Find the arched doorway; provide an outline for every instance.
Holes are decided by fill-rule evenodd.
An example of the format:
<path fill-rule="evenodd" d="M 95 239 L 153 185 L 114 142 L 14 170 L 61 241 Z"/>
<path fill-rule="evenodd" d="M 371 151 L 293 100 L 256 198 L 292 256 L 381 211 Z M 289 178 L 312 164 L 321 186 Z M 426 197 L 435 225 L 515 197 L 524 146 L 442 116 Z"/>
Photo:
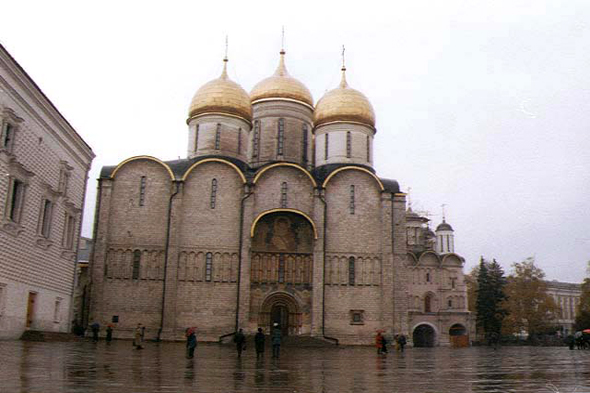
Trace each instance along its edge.
<path fill-rule="evenodd" d="M 449 330 L 449 334 L 451 346 L 456 347 L 465 347 L 469 346 L 469 337 L 466 328 L 461 324 L 453 324 Z"/>
<path fill-rule="evenodd" d="M 290 294 L 283 292 L 278 292 L 270 295 L 265 299 L 260 310 L 258 325 L 267 327 L 270 332 L 275 322 L 278 323 L 284 336 L 300 334 L 302 323 L 302 319 L 301 308 L 298 301 Z"/>
<path fill-rule="evenodd" d="M 436 333 L 433 327 L 429 325 L 425 324 L 420 324 L 414 329 L 413 334 L 413 343 L 414 347 L 434 347 L 436 338 Z"/>

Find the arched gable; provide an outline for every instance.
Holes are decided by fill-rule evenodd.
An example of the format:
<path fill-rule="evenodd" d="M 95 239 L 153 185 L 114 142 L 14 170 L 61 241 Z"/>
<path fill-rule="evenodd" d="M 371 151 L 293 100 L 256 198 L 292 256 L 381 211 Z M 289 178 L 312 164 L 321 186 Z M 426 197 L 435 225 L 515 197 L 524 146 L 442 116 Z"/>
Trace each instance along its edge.
<path fill-rule="evenodd" d="M 332 172 L 324 181 L 322 185 L 323 188 L 326 188 L 327 185 L 331 179 L 333 177 L 337 174 L 343 171 L 350 170 L 355 170 L 367 173 L 368 174 L 377 182 L 379 187 L 381 191 L 385 190 L 384 186 L 380 179 L 372 172 L 365 168 L 360 167 L 356 166 L 345 166 L 347 167 L 342 167 Z"/>
<path fill-rule="evenodd" d="M 247 182 L 246 178 L 240 169 L 236 165 L 229 161 L 221 158 L 208 158 L 196 162 L 187 169 L 182 178 L 182 181 L 185 181 L 193 170 L 200 165 L 211 162 L 216 162 L 228 165 L 235 170 L 241 179 L 243 183 Z"/>
<path fill-rule="evenodd" d="M 167 164 L 160 160 L 154 157 L 145 155 L 147 156 L 137 156 L 131 157 L 119 163 L 116 167 L 112 172 L 110 176 L 111 180 L 115 178 L 117 172 L 125 165 L 132 162 L 139 160 L 147 160 L 155 162 L 163 166 L 170 176 L 171 180 L 175 180 L 174 174 L 171 169 Z"/>
<path fill-rule="evenodd" d="M 409 261 L 412 266 L 416 266 L 418 263 L 418 259 L 414 253 L 410 252 L 408 252 L 408 259 Z"/>
<path fill-rule="evenodd" d="M 462 258 L 458 255 L 454 253 L 450 253 L 443 256 L 442 261 L 442 265 L 447 266 L 463 267 L 463 262 Z"/>
<path fill-rule="evenodd" d="M 314 221 L 308 215 L 301 211 L 294 209 L 284 208 L 279 209 L 272 209 L 265 211 L 261 213 L 256 217 L 252 223 L 250 232 L 250 236 L 254 238 L 255 228 L 256 230 L 256 225 L 261 218 L 267 215 L 272 213 L 283 212 L 288 212 L 297 214 L 303 217 L 309 222 L 312 227 L 314 234 L 314 239 L 318 239 L 318 234 L 316 225 Z"/>
<path fill-rule="evenodd" d="M 281 163 L 277 163 L 270 165 L 264 167 L 259 170 L 254 178 L 253 182 L 255 185 L 262 175 L 269 170 L 279 167 L 291 167 L 299 170 L 303 172 L 307 177 L 310 181 L 313 187 L 317 187 L 317 184 L 315 180 L 308 171 L 299 165 L 292 163 L 283 162 Z"/>
<path fill-rule="evenodd" d="M 427 251 L 420 255 L 419 262 L 419 264 L 423 266 L 439 266 L 441 262 L 439 256 L 435 253 L 431 251 Z"/>

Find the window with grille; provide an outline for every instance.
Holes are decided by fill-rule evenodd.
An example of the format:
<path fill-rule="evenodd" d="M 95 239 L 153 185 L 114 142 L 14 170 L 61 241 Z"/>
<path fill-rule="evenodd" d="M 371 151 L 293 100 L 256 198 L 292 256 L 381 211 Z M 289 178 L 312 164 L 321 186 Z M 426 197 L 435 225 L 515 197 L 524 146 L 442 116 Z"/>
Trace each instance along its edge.
<path fill-rule="evenodd" d="M 352 185 L 350 187 L 350 195 L 349 208 L 350 214 L 354 215 L 355 213 L 355 187 L 356 186 Z"/>
<path fill-rule="evenodd" d="M 328 158 L 329 148 L 329 134 L 325 134 L 325 141 L 324 152 L 325 160 L 329 159 Z"/>
<path fill-rule="evenodd" d="M 284 254 L 280 254 L 279 259 L 278 278 L 278 282 L 280 283 L 284 283 L 285 281 L 285 258 Z"/>
<path fill-rule="evenodd" d="M 219 150 L 220 148 L 221 129 L 221 124 L 218 123 L 217 125 L 215 137 L 215 147 L 214 145 L 215 150 Z"/>
<path fill-rule="evenodd" d="M 308 160 L 308 128 L 306 124 L 304 124 L 302 128 L 303 139 L 302 144 L 302 160 L 304 164 L 306 164 Z"/>
<path fill-rule="evenodd" d="M 141 176 L 140 181 L 139 203 L 139 206 L 144 206 L 145 204 L 146 181 L 146 176 Z"/>
<path fill-rule="evenodd" d="M 46 199 L 43 201 L 41 221 L 40 233 L 43 237 L 48 238 L 50 237 L 51 222 L 52 216 L 53 204 L 50 200 Z"/>
<path fill-rule="evenodd" d="M 349 275 L 348 280 L 349 285 L 355 285 L 355 258 L 353 257 L 349 257 L 349 263 L 348 270 Z"/>
<path fill-rule="evenodd" d="M 347 131 L 346 136 L 346 157 L 349 158 L 351 157 L 351 152 L 352 148 L 351 143 L 351 132 L 349 131 Z"/>
<path fill-rule="evenodd" d="M 286 208 L 287 206 L 287 197 L 288 187 L 287 182 L 283 182 L 281 186 L 281 208 Z"/>
<path fill-rule="evenodd" d="M 205 272 L 205 281 L 210 282 L 212 279 L 212 253 L 210 252 L 209 251 L 206 255 Z"/>
<path fill-rule="evenodd" d="M 210 207 L 211 209 L 215 209 L 216 205 L 216 200 L 217 188 L 218 184 L 217 179 L 212 179 L 211 186 L 210 203 Z"/>
<path fill-rule="evenodd" d="M 284 152 L 283 153 L 284 147 L 284 118 L 283 120 L 282 118 L 278 120 L 278 133 L 277 138 L 278 142 L 277 149 L 277 155 L 281 156 Z"/>
<path fill-rule="evenodd" d="M 252 148 L 252 157 L 256 159 L 259 155 L 260 130 L 260 121 L 258 120 L 257 119 L 254 123 L 253 141 Z"/>
<path fill-rule="evenodd" d="M 136 280 L 139 279 L 140 275 L 141 250 L 135 250 L 133 256 L 132 275 L 132 279 Z"/>

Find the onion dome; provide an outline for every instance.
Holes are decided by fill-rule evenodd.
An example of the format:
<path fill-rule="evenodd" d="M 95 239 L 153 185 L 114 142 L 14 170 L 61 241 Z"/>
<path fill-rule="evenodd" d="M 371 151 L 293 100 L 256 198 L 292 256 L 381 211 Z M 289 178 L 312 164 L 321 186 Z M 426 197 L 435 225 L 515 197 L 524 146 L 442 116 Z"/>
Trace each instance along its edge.
<path fill-rule="evenodd" d="M 254 86 L 249 96 L 254 104 L 257 101 L 271 99 L 285 99 L 298 101 L 313 107 L 313 98 L 308 88 L 302 83 L 296 79 L 290 76 L 286 68 L 284 59 L 285 51 L 281 49 L 280 56 L 280 61 L 275 73 L 271 76 L 261 81 Z"/>
<path fill-rule="evenodd" d="M 346 68 L 342 66 L 342 78 L 339 87 L 328 92 L 318 101 L 314 115 L 314 123 L 316 127 L 322 124 L 334 122 L 351 122 L 363 124 L 373 128 L 375 127 L 375 114 L 372 105 L 364 94 L 348 86 L 345 75 Z"/>
<path fill-rule="evenodd" d="M 239 117 L 251 122 L 252 118 L 252 110 L 249 96 L 245 90 L 238 84 L 229 79 L 227 72 L 227 56 L 224 60 L 223 72 L 220 77 L 209 82 L 202 86 L 195 94 L 191 102 L 189 112 L 189 120 L 195 117 L 206 114 L 221 114 Z"/>
<path fill-rule="evenodd" d="M 437 226 L 436 231 L 453 231 L 453 229 L 443 218 L 443 222 Z"/>

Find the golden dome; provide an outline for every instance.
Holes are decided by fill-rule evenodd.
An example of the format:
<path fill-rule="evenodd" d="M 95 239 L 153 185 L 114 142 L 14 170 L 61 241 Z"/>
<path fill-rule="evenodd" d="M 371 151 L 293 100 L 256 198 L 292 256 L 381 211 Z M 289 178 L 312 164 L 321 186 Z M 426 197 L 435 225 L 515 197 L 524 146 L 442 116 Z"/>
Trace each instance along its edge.
<path fill-rule="evenodd" d="M 264 99 L 282 98 L 296 100 L 313 107 L 313 98 L 310 92 L 305 85 L 296 79 L 290 76 L 285 66 L 284 57 L 285 51 L 281 49 L 280 56 L 280 60 L 279 65 L 273 75 L 261 81 L 255 85 L 250 94 L 252 102 Z"/>
<path fill-rule="evenodd" d="M 342 67 L 342 79 L 338 87 L 328 92 L 318 101 L 314 114 L 314 124 L 316 127 L 322 124 L 339 121 L 342 122 L 352 122 L 364 124 L 374 128 L 375 126 L 375 114 L 372 105 L 364 94 L 357 90 L 350 88 L 346 81 L 345 74 L 346 68 Z"/>
<path fill-rule="evenodd" d="M 239 117 L 251 122 L 252 118 L 252 111 L 249 94 L 238 84 L 229 79 L 227 72 L 227 59 L 225 57 L 223 71 L 220 77 L 209 82 L 202 86 L 195 94 L 191 102 L 189 112 L 189 120 L 197 116 L 205 114 L 225 114 Z"/>

